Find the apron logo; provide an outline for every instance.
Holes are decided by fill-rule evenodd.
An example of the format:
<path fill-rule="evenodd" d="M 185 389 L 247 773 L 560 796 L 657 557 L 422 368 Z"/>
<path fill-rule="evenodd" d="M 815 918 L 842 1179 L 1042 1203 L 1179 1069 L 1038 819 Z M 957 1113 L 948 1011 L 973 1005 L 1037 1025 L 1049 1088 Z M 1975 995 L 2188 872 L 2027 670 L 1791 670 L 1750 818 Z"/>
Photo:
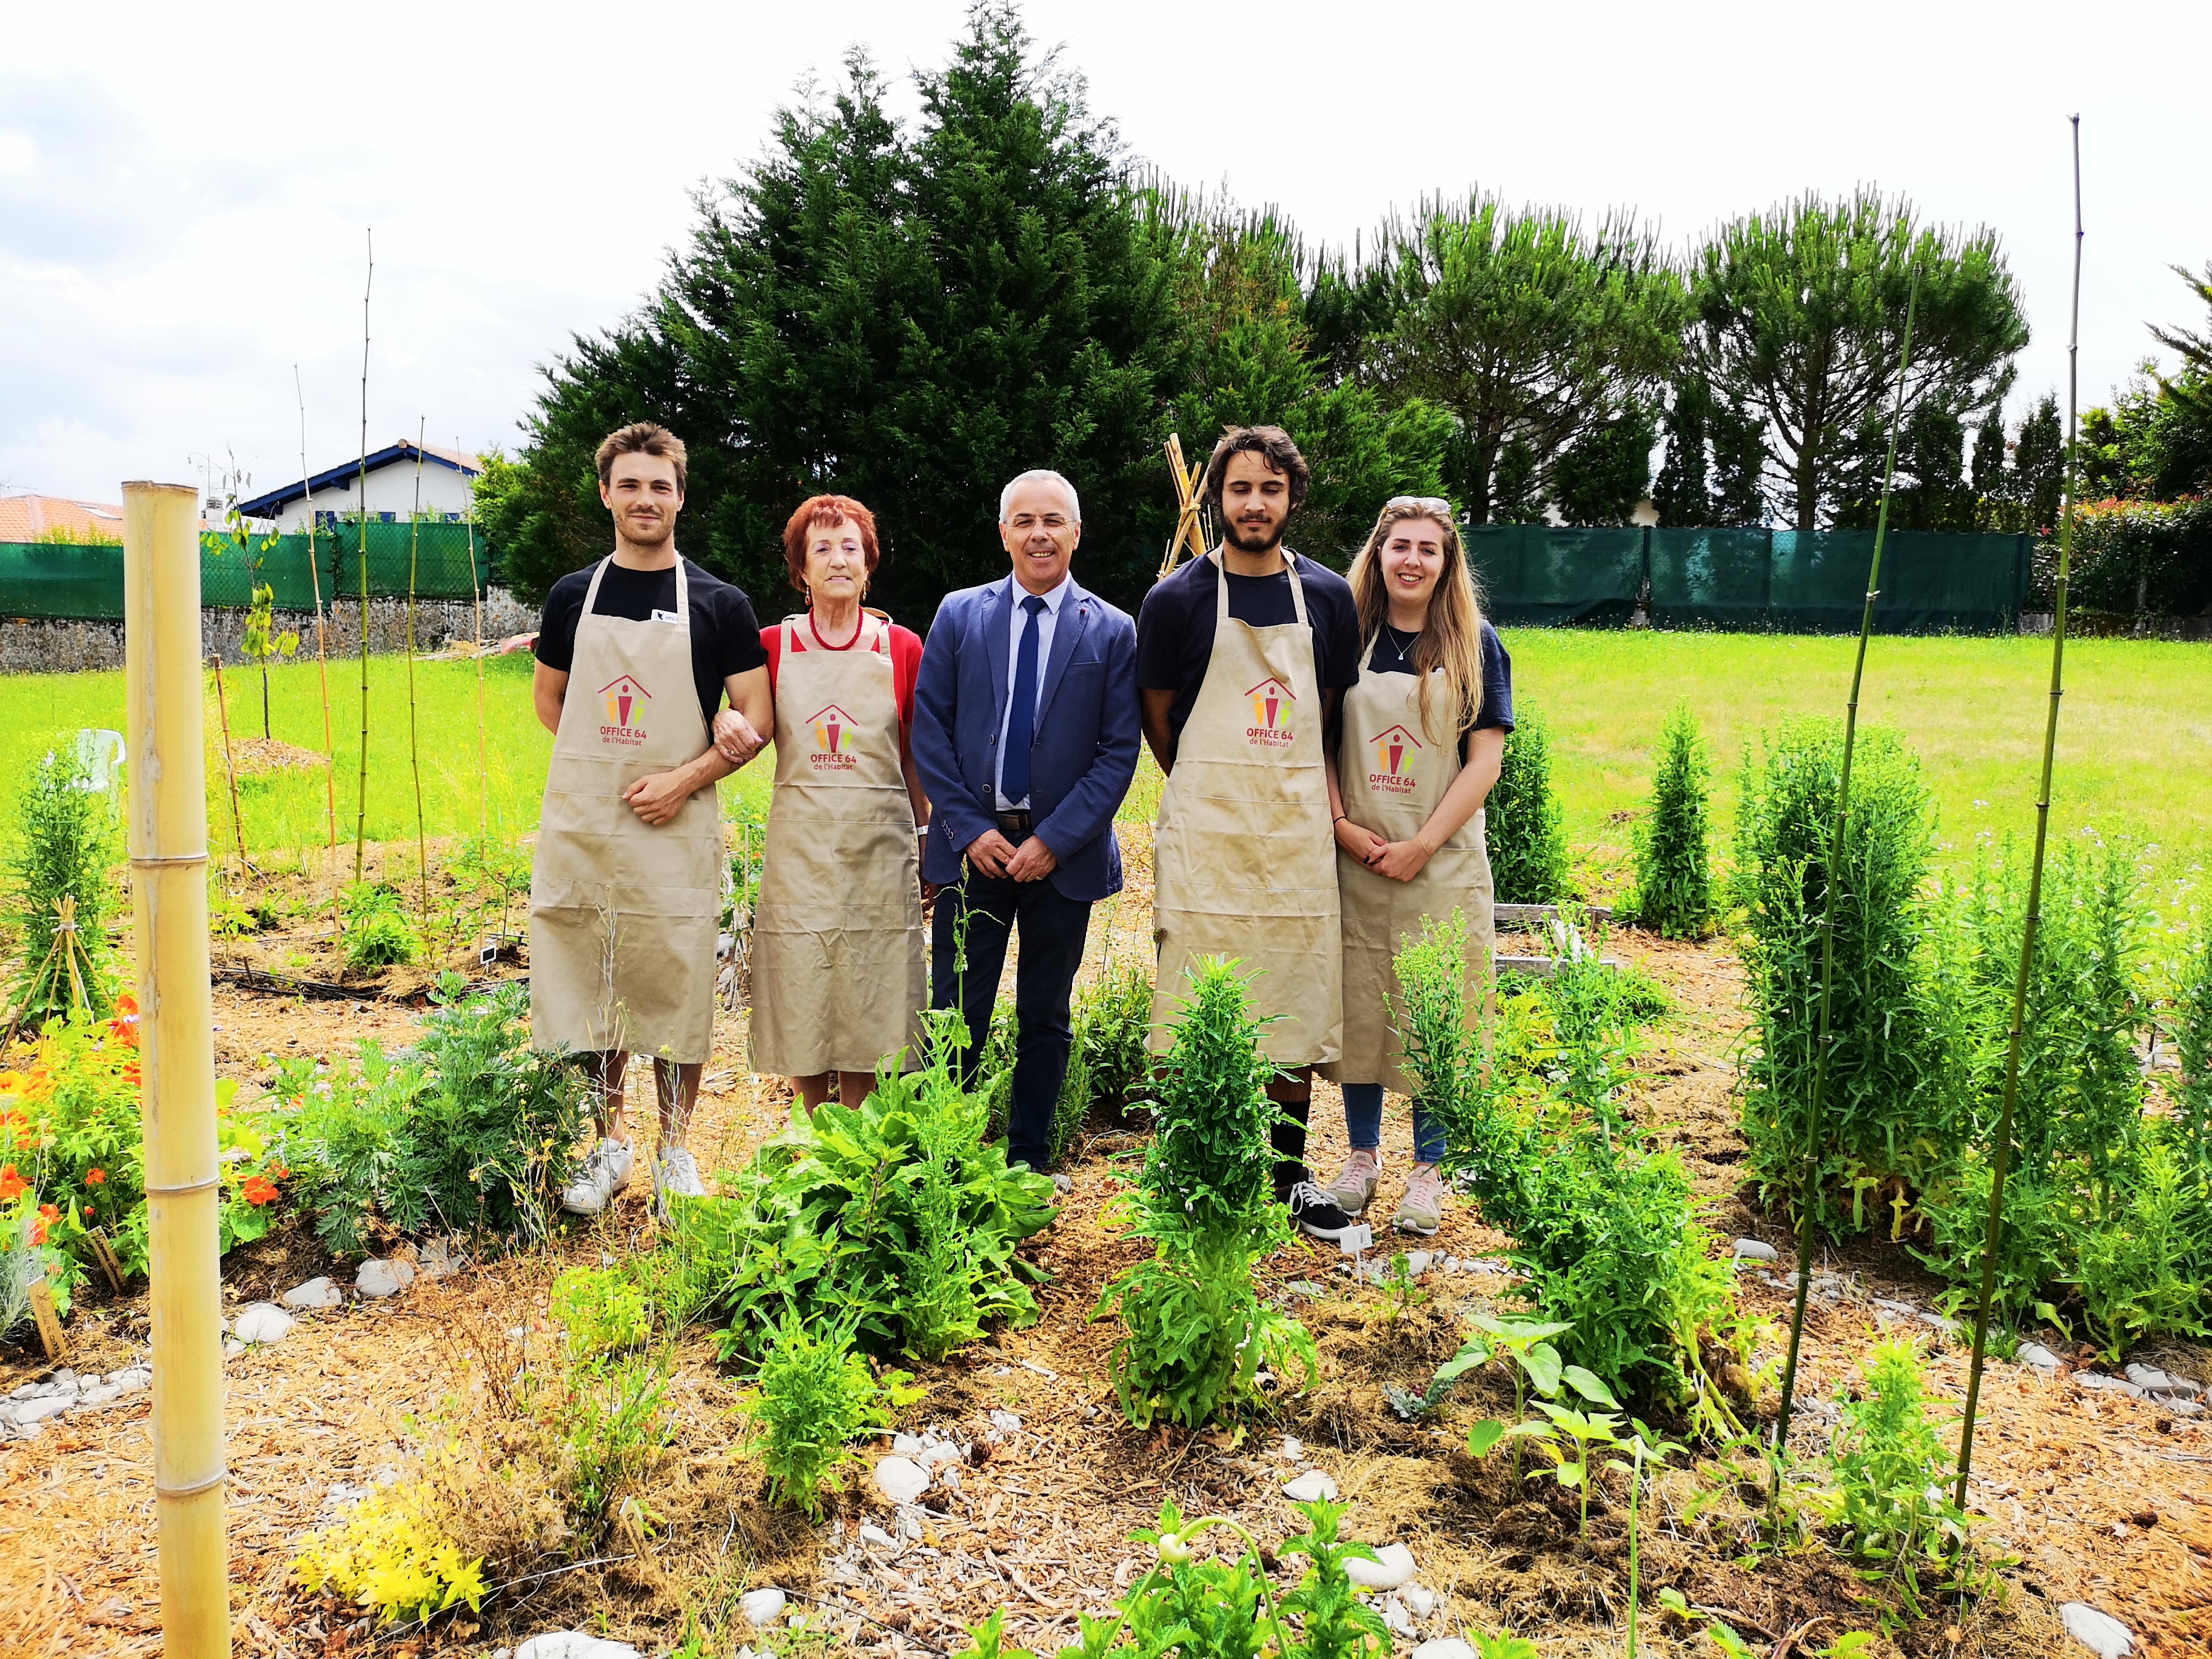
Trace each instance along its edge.
<path fill-rule="evenodd" d="M 634 677 L 625 673 L 600 689 L 605 718 L 599 731 L 602 741 L 621 746 L 641 746 L 647 735 L 641 724 L 645 704 L 652 696 Z"/>
<path fill-rule="evenodd" d="M 1402 725 L 1395 725 L 1368 739 L 1375 753 L 1375 769 L 1367 778 L 1371 793 L 1404 795 L 1412 793 L 1419 784 L 1412 769 L 1413 755 L 1424 746 Z"/>
<path fill-rule="evenodd" d="M 814 750 L 808 758 L 817 774 L 856 769 L 854 721 L 848 714 L 833 702 L 815 713 L 806 720 L 814 741 Z"/>
<path fill-rule="evenodd" d="M 1294 694 L 1279 680 L 1271 676 L 1247 691 L 1252 708 L 1252 723 L 1247 731 L 1248 744 L 1255 747 L 1288 748 L 1295 739 L 1293 713 Z"/>

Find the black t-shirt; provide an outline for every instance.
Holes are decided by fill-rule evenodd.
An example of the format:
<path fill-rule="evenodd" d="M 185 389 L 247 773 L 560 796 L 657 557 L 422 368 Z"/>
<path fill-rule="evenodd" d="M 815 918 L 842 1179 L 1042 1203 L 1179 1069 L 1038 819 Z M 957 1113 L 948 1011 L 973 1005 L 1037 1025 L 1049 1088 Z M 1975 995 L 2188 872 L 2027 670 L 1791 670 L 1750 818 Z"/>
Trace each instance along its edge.
<path fill-rule="evenodd" d="M 1469 734 L 1479 730 L 1500 729 L 1510 732 L 1514 728 L 1510 659 L 1491 623 L 1486 617 L 1480 624 L 1480 652 L 1483 692 L 1481 707 L 1474 720 L 1460 734 L 1462 761 L 1468 754 Z M 1366 665 L 1375 673 L 1413 673 L 1413 666 L 1393 647 L 1401 643 L 1410 656 L 1413 641 L 1401 635 L 1395 640 L 1388 631 L 1379 631 Z"/>
<path fill-rule="evenodd" d="M 764 666 L 767 660 L 752 605 L 744 592 L 714 577 L 687 558 L 683 561 L 689 590 L 690 645 L 695 683 L 703 714 L 709 723 L 724 699 L 726 677 Z M 657 611 L 672 616 L 677 604 L 675 568 L 642 571 L 610 563 L 599 587 L 594 614 L 650 622 Z M 565 673 L 572 668 L 578 623 L 595 567 L 588 566 L 559 579 L 549 592 L 534 652 L 538 661 Z"/>
<path fill-rule="evenodd" d="M 1221 573 L 1211 559 L 1198 559 L 1153 586 L 1144 599 L 1137 623 L 1137 673 L 1140 689 L 1176 692 L 1170 713 L 1170 730 L 1178 735 L 1194 704 L 1210 660 L 1216 630 L 1217 582 L 1224 574 L 1229 585 L 1229 615 L 1255 628 L 1295 623 L 1296 611 L 1287 570 L 1265 578 Z M 1323 690 L 1341 690 L 1358 683 L 1360 641 L 1355 602 L 1345 578 L 1303 557 L 1297 566 L 1314 641 L 1318 682 Z"/>

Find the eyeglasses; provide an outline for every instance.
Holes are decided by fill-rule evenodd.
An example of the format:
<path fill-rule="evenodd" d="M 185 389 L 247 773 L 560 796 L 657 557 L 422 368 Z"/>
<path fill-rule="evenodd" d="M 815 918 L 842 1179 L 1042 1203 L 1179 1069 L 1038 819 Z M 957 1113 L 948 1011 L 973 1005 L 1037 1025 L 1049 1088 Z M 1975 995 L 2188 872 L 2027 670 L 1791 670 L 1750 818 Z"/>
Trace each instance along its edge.
<path fill-rule="evenodd" d="M 1412 507 L 1429 511 L 1442 513 L 1449 518 L 1455 513 L 1452 504 L 1443 498 L 1433 496 L 1425 497 L 1408 495 L 1391 497 L 1385 504 L 1385 510 L 1403 507 Z"/>

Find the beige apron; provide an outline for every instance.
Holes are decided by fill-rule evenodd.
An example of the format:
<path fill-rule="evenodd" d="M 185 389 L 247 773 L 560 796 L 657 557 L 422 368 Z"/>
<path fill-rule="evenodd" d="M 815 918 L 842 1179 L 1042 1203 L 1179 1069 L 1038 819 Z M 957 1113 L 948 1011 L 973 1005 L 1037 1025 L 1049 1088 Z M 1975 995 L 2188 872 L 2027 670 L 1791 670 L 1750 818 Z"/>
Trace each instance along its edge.
<path fill-rule="evenodd" d="M 927 991 L 915 816 L 901 761 L 901 736 L 888 619 L 864 610 L 861 640 L 842 651 L 822 648 L 804 615 L 784 618 L 775 697 L 776 770 L 753 936 L 751 1065 L 755 1072 L 806 1078 L 833 1070 L 873 1073 L 884 1058 L 904 1048 L 908 1069 L 917 1064 Z"/>
<path fill-rule="evenodd" d="M 1402 883 L 1377 873 L 1339 848 L 1336 860 L 1341 902 L 1344 1014 L 1341 1054 L 1327 1074 L 1338 1083 L 1382 1084 L 1401 1095 L 1412 1092 L 1386 1000 L 1402 996 L 1395 972 L 1395 954 L 1407 941 L 1419 939 L 1426 916 L 1448 921 L 1456 908 L 1468 929 L 1465 994 L 1470 1022 L 1478 1021 L 1485 1005 L 1494 943 L 1493 888 L 1486 842 L 1486 813 L 1480 810 L 1434 854 L 1414 879 Z M 1374 642 L 1363 647 L 1361 680 L 1346 695 L 1338 763 L 1342 808 L 1347 818 L 1392 842 L 1412 839 L 1429 818 L 1462 768 L 1456 737 L 1438 743 L 1429 737 L 1419 715 L 1418 674 L 1375 673 L 1368 665 Z M 1446 704 L 1441 669 L 1431 692 L 1432 708 Z"/>
<path fill-rule="evenodd" d="M 627 1050 L 683 1063 L 707 1061 L 712 1049 L 715 945 L 723 858 L 716 790 L 696 791 L 666 825 L 648 827 L 621 797 L 630 783 L 695 761 L 709 744 L 694 684 L 687 578 L 680 557 L 676 568 L 676 622 L 639 621 L 592 612 L 608 558 L 594 570 L 578 623 L 568 685 L 553 748 L 532 872 L 530 948 L 532 1044 L 582 1051 Z"/>
<path fill-rule="evenodd" d="M 1296 621 L 1255 628 L 1229 616 L 1227 574 L 1218 568 L 1216 630 L 1203 684 L 1178 740 L 1174 768 L 1164 791 L 1155 836 L 1155 933 L 1158 949 L 1150 1044 L 1156 1053 L 1170 1046 L 1170 1024 L 1189 989 L 1184 970 L 1206 955 L 1236 957 L 1250 981 L 1263 1053 L 1279 1066 L 1294 1068 L 1335 1059 L 1340 1024 L 1339 902 L 1322 740 L 1322 699 L 1297 557 L 1285 550 Z"/>

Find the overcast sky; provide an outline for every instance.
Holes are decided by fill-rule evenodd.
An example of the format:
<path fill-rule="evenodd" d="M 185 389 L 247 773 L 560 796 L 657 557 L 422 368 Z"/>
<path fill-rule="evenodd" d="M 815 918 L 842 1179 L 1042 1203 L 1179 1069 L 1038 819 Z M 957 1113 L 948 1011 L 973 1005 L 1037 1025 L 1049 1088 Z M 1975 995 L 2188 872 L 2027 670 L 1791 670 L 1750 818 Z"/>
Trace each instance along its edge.
<path fill-rule="evenodd" d="M 298 364 L 314 465 L 356 453 L 364 226 L 377 248 L 368 425 L 373 445 L 428 427 L 432 441 L 514 447 L 541 366 L 576 331 L 602 329 L 635 306 L 689 224 L 692 186 L 759 153 L 773 109 L 809 74 L 830 81 L 854 43 L 896 77 L 941 61 L 965 14 L 958 0 L 823 3 L 356 7 L 92 3 L 12 11 L 0 60 L 0 488 L 113 501 L 125 477 L 198 481 L 202 457 L 233 452 L 262 489 L 299 476 Z M 1635 208 L 1682 244 L 1727 216 L 1809 188 L 1833 194 L 1864 180 L 1909 193 L 1930 217 L 1995 227 L 2025 289 L 2033 335 L 2014 400 L 2063 386 L 2070 223 L 2067 115 L 2082 114 L 2087 221 L 2081 399 L 2098 403 L 2151 347 L 2146 319 L 2201 325 L 2203 312 L 2166 267 L 2212 261 L 2212 6 L 2204 0 L 2107 0 L 2093 6 L 1868 0 L 1837 6 L 1716 3 L 1202 5 L 1030 0 L 1030 29 L 1088 77 L 1094 108 L 1117 119 L 1129 149 L 1179 180 L 1280 207 L 1312 238 L 1336 243 L 1427 191 L 1485 186 L 1513 199 Z"/>

